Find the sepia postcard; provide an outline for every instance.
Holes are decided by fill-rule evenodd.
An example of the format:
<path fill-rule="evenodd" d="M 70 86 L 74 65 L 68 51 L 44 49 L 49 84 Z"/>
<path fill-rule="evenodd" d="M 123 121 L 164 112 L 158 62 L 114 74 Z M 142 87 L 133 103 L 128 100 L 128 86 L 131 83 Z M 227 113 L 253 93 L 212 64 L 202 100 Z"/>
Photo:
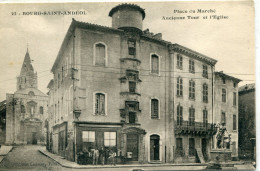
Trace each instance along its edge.
<path fill-rule="evenodd" d="M 254 1 L 243 1 L 141 1 L 92 2 L 0 3 L 0 170 L 118 170 L 144 171 L 149 170 L 256 170 L 256 116 L 255 25 L 255 10 Z"/>

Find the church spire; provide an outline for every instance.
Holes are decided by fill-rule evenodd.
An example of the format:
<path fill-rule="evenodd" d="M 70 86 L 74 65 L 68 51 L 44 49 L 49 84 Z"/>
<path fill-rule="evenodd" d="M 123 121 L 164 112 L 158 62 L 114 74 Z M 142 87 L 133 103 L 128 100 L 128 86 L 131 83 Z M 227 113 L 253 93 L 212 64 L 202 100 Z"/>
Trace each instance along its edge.
<path fill-rule="evenodd" d="M 37 73 L 34 73 L 34 69 L 32 65 L 32 61 L 30 57 L 28 47 L 28 43 L 27 46 L 27 50 L 24 59 L 21 69 L 20 74 L 17 81 L 17 89 L 21 89 L 29 87 L 33 87 L 37 88 Z"/>

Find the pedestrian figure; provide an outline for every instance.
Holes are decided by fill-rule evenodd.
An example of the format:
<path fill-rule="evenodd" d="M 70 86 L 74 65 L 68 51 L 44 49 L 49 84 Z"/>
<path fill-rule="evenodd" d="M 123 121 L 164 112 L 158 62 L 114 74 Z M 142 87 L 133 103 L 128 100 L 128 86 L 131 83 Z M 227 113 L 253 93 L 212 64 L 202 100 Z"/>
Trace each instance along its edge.
<path fill-rule="evenodd" d="M 116 153 L 112 150 L 114 149 L 111 149 L 109 153 L 109 160 L 111 165 L 116 165 L 115 162 Z"/>
<path fill-rule="evenodd" d="M 97 165 L 99 156 L 99 151 L 98 150 L 94 148 L 93 150 L 92 148 L 92 152 L 93 156 L 92 154 L 93 158 L 93 165 Z"/>
<path fill-rule="evenodd" d="M 101 164 L 104 165 L 105 157 L 105 151 L 103 145 L 99 151 L 99 155 Z"/>

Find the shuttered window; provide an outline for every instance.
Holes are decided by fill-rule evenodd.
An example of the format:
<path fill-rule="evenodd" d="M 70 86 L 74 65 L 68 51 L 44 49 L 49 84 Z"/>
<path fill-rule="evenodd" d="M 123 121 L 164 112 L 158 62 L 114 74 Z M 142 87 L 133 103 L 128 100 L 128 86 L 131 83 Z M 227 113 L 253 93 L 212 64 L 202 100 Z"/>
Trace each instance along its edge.
<path fill-rule="evenodd" d="M 203 102 L 207 103 L 208 101 L 208 85 L 207 84 L 203 84 Z"/>
<path fill-rule="evenodd" d="M 195 82 L 192 80 L 190 80 L 189 83 L 189 99 L 195 100 Z"/>
<path fill-rule="evenodd" d="M 95 114 L 98 115 L 105 115 L 105 94 L 100 93 L 96 93 L 95 96 L 96 100 L 95 105 Z"/>
<path fill-rule="evenodd" d="M 177 67 L 178 69 L 182 69 L 183 67 L 183 59 L 182 55 L 178 54 L 177 57 Z"/>
<path fill-rule="evenodd" d="M 101 66 L 105 66 L 105 52 L 106 54 L 105 49 L 105 45 L 104 45 L 100 43 L 99 43 L 95 45 L 95 65 Z"/>
<path fill-rule="evenodd" d="M 195 73 L 195 71 L 194 60 L 189 60 L 189 72 L 191 73 Z"/>
<path fill-rule="evenodd" d="M 183 108 L 181 105 L 180 107 L 180 103 L 177 107 L 177 125 L 181 126 L 183 122 Z"/>
<path fill-rule="evenodd" d="M 156 55 L 152 55 L 151 58 L 151 72 L 154 73 L 159 74 L 159 57 Z"/>
<path fill-rule="evenodd" d="M 208 123 L 208 112 L 205 108 L 203 111 L 203 126 L 206 127 Z"/>
<path fill-rule="evenodd" d="M 178 77 L 177 80 L 177 96 L 183 96 L 183 81 L 181 77 Z"/>
<path fill-rule="evenodd" d="M 190 126 L 194 126 L 195 124 L 195 109 L 192 107 L 190 107 L 189 110 L 189 124 Z"/>
<path fill-rule="evenodd" d="M 159 106 L 158 101 L 157 99 L 152 99 L 151 102 L 151 118 L 154 119 L 158 119 L 159 118 L 159 114 L 158 107 L 159 107 L 158 104 Z"/>

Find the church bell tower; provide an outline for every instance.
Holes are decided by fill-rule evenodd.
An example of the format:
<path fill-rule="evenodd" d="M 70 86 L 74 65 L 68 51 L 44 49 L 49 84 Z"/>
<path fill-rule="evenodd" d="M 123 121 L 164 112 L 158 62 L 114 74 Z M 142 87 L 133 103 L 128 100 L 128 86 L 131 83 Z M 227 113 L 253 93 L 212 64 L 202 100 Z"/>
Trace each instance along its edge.
<path fill-rule="evenodd" d="M 20 73 L 20 74 L 17 78 L 17 90 L 19 90 L 31 87 L 33 88 L 37 88 L 37 73 L 35 72 L 34 71 L 31 61 L 29 53 L 27 47 L 27 52 L 26 52 L 22 66 Z"/>

